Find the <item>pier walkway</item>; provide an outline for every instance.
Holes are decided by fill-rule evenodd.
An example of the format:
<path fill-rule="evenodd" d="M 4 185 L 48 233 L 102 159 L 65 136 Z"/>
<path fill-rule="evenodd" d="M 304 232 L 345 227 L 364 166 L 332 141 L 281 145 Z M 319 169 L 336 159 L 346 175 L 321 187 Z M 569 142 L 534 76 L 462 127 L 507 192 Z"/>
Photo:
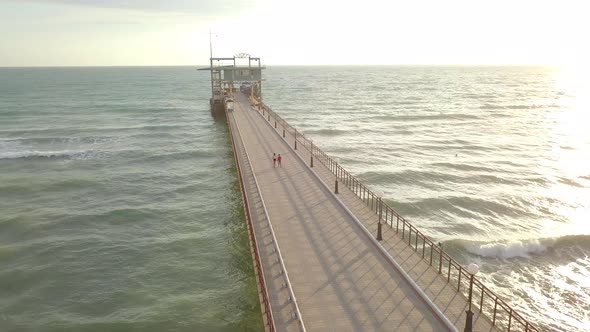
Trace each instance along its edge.
<path fill-rule="evenodd" d="M 407 238 L 394 228 L 385 225 L 382 230 L 383 241 L 376 241 L 378 217 L 372 201 L 369 205 L 347 186 L 341 184 L 338 194 L 334 194 L 334 173 L 319 160 L 315 160 L 314 168 L 310 167 L 312 146 L 299 145 L 295 151 L 294 144 L 296 132 L 283 130 L 268 114 L 251 107 L 246 97 L 238 93 L 235 97 L 234 111 L 227 114 L 247 208 L 257 250 L 256 264 L 260 264 L 269 303 L 263 304 L 263 311 L 272 308 L 266 317 L 273 320 L 266 329 L 281 331 L 463 331 L 468 303 L 464 294 L 466 278 L 452 285 L 445 277 L 446 272 L 432 267 L 432 246 L 430 264 L 425 258 L 425 244 L 418 249 L 418 237 L 415 246 L 410 233 Z M 496 327 L 475 308 L 474 331 L 495 331 Z M 273 167 L 272 153 L 282 154 L 283 159 L 281 167 Z M 475 303 L 480 300 L 474 293 Z"/>

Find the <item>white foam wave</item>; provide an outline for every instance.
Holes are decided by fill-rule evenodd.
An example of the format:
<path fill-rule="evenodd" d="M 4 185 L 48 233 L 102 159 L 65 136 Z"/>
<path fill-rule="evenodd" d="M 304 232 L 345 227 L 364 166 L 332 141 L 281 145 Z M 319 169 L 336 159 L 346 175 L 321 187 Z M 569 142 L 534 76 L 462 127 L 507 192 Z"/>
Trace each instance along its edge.
<path fill-rule="evenodd" d="M 530 257 L 531 254 L 539 254 L 545 252 L 551 245 L 550 241 L 528 240 L 524 241 L 496 242 L 481 244 L 476 243 L 465 246 L 467 250 L 472 253 L 484 257 L 512 258 L 515 257 Z"/>
<path fill-rule="evenodd" d="M 27 151 L 14 151 L 0 152 L 0 159 L 14 159 L 34 157 L 59 158 L 84 158 L 94 153 L 92 150 L 72 150 L 50 151 L 43 151 L 29 150 Z"/>

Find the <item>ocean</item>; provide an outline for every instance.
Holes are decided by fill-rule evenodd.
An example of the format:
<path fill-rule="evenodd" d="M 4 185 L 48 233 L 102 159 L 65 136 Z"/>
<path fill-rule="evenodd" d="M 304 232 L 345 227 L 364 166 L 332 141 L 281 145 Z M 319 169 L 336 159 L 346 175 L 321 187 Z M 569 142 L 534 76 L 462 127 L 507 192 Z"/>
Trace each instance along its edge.
<path fill-rule="evenodd" d="M 259 331 L 262 324 L 234 165 L 225 120 L 213 117 L 209 111 L 210 86 L 208 72 L 189 67 L 108 67 L 100 68 L 2 68 L 0 72 L 0 331 Z M 584 77 L 574 70 L 546 67 L 426 66 L 269 66 L 264 73 L 263 100 L 330 155 L 339 157 L 343 166 L 372 188 L 385 192 L 384 200 L 464 264 L 475 262 L 481 267 L 478 277 L 544 331 L 590 331 L 590 130 L 590 88 Z"/>

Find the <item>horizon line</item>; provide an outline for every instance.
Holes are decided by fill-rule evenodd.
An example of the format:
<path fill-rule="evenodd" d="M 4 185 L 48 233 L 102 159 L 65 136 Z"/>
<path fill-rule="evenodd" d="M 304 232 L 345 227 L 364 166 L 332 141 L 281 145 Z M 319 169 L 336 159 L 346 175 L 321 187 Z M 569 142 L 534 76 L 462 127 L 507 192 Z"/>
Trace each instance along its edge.
<path fill-rule="evenodd" d="M 526 64 L 518 63 L 510 64 L 488 63 L 465 64 L 457 63 L 426 64 L 420 63 L 398 63 L 396 64 L 264 64 L 265 66 L 288 67 L 332 67 L 359 66 L 357 67 L 380 66 L 384 67 L 387 66 L 418 66 L 457 67 L 461 66 L 466 67 L 546 67 L 561 67 L 566 65 L 564 64 L 545 64 L 541 63 L 535 64 Z M 196 67 L 209 66 L 209 64 L 176 64 L 172 65 L 164 64 L 154 64 L 150 65 L 32 65 L 6 66 L 0 65 L 0 68 L 4 69 L 13 68 L 96 68 L 125 68 L 134 67 L 138 68 L 153 67 Z"/>

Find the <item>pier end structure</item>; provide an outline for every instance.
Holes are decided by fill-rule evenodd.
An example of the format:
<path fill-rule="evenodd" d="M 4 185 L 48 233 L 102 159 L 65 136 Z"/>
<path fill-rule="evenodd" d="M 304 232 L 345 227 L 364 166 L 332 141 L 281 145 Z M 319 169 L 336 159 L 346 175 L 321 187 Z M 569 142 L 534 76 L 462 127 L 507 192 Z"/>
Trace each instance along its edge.
<path fill-rule="evenodd" d="M 223 112 L 227 100 L 232 99 L 233 94 L 236 90 L 235 84 L 239 83 L 241 92 L 248 92 L 253 100 L 259 103 L 262 101 L 262 70 L 266 68 L 261 63 L 260 57 L 253 57 L 249 54 L 244 53 L 240 53 L 230 57 L 210 57 L 210 67 L 206 68 L 202 68 L 199 70 L 210 70 L 211 76 L 211 94 L 210 103 L 212 112 Z"/>

